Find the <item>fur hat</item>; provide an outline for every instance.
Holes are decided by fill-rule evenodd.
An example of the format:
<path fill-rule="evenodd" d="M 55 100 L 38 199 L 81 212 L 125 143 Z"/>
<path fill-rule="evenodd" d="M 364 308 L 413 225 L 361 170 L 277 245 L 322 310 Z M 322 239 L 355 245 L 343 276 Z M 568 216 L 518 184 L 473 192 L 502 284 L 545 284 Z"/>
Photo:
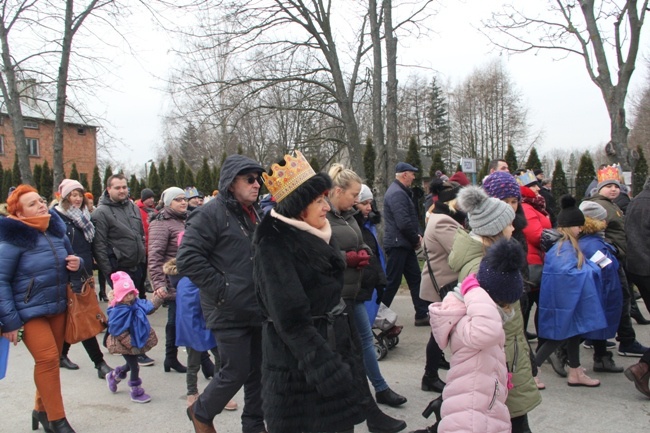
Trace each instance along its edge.
<path fill-rule="evenodd" d="M 481 261 L 477 275 L 477 279 L 482 287 L 497 304 L 511 304 L 519 300 L 523 294 L 524 282 L 520 270 L 525 263 L 525 258 L 523 250 L 519 243 L 514 240 L 501 239 L 488 248 L 485 255 Z"/>
<path fill-rule="evenodd" d="M 332 186 L 332 179 L 325 173 L 317 173 L 305 181 L 301 184 L 276 205 L 275 211 L 284 216 L 290 218 L 295 218 L 299 216 L 302 211 L 320 195 L 327 192 Z"/>
<path fill-rule="evenodd" d="M 469 186 L 464 188 L 458 193 L 457 200 L 457 204 L 460 209 L 468 214 L 469 224 L 473 233 L 482 236 L 495 236 L 502 232 L 508 225 L 512 224 L 515 217 L 515 213 L 511 206 L 496 198 L 488 197 L 482 188 L 475 186 Z"/>
<path fill-rule="evenodd" d="M 112 307 L 121 302 L 129 293 L 133 293 L 137 298 L 138 294 L 138 291 L 133 282 L 130 276 L 126 273 L 122 271 L 119 271 L 111 274 L 111 279 L 113 282 L 113 298 L 109 305 Z"/>
<path fill-rule="evenodd" d="M 165 206 L 170 206 L 174 198 L 184 194 L 187 199 L 192 198 L 187 196 L 187 192 L 182 190 L 181 188 L 175 187 L 170 187 L 163 191 L 162 196 L 162 200 Z M 197 196 L 192 196 L 195 197 Z"/>
<path fill-rule="evenodd" d="M 501 171 L 496 171 L 485 178 L 482 185 L 489 196 L 502 200 L 508 198 L 515 197 L 519 200 L 521 200 L 521 194 L 519 186 L 514 176 L 507 172 Z"/>
<path fill-rule="evenodd" d="M 58 190 L 61 199 L 65 199 L 71 192 L 77 189 L 82 190 L 82 195 L 85 190 L 81 183 L 76 180 L 70 179 L 64 179 L 60 184 Z"/>
<path fill-rule="evenodd" d="M 373 198 L 373 194 L 371 190 L 367 185 L 363 184 L 362 184 L 360 192 L 358 197 L 358 201 L 361 203 L 367 200 L 372 200 Z"/>
<path fill-rule="evenodd" d="M 575 227 L 584 225 L 585 221 L 584 214 L 576 206 L 576 202 L 575 198 L 568 194 L 565 195 L 560 198 L 560 204 L 561 210 L 557 217 L 557 227 Z"/>
<path fill-rule="evenodd" d="M 454 182 L 444 181 L 440 178 L 434 178 L 429 185 L 429 189 L 430 193 L 438 196 L 438 201 L 445 203 L 456 199 L 461 187 L 458 183 Z"/>
<path fill-rule="evenodd" d="M 141 201 L 144 201 L 155 196 L 154 192 L 150 189 L 149 188 L 145 188 L 141 190 L 141 194 L 140 197 Z"/>
<path fill-rule="evenodd" d="M 607 217 L 607 212 L 605 208 L 597 202 L 589 201 L 584 201 L 580 204 L 579 208 L 585 217 L 588 217 L 597 220 L 605 220 Z"/>

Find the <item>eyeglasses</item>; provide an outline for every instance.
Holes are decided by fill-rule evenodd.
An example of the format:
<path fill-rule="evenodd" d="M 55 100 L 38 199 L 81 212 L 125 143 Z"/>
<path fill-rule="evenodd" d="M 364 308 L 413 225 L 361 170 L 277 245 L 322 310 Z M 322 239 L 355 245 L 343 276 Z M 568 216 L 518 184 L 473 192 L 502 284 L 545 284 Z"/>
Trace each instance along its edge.
<path fill-rule="evenodd" d="M 179 202 L 187 202 L 188 200 L 187 198 L 183 197 L 176 197 L 178 198 L 174 198 L 173 201 L 181 203 Z"/>
<path fill-rule="evenodd" d="M 258 176 L 248 175 L 245 180 L 248 184 L 252 184 L 256 182 L 261 185 L 261 178 Z"/>

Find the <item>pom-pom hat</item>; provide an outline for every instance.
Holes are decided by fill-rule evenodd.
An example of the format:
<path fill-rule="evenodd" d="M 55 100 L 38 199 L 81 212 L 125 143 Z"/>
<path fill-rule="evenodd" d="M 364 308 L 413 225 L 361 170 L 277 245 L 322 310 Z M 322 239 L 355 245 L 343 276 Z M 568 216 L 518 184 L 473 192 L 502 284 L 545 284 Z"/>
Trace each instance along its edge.
<path fill-rule="evenodd" d="M 83 194 L 85 190 L 81 183 L 75 180 L 71 179 L 64 179 L 60 184 L 58 189 L 61 199 L 65 198 L 73 191 L 77 189 L 81 190 Z"/>
<path fill-rule="evenodd" d="M 110 306 L 114 306 L 118 303 L 122 302 L 126 296 L 130 293 L 132 293 L 136 296 L 138 296 L 138 291 L 129 275 L 123 271 L 119 271 L 111 274 L 111 279 L 113 282 L 113 299 L 110 303 Z"/>
<path fill-rule="evenodd" d="M 273 196 L 278 204 L 286 197 L 303 183 L 312 177 L 316 174 L 312 167 L 300 151 L 295 151 L 295 158 L 288 154 L 284 156 L 284 165 L 274 164 L 271 167 L 272 174 L 263 173 L 262 175 L 264 182 L 272 196 Z"/>
<path fill-rule="evenodd" d="M 472 232 L 481 236 L 495 236 L 502 232 L 508 225 L 512 224 L 515 217 L 515 213 L 511 206 L 496 198 L 489 197 L 484 190 L 476 186 L 469 186 L 461 189 L 457 197 L 457 204 L 460 209 L 467 213 Z"/>
<path fill-rule="evenodd" d="M 500 171 L 496 171 L 485 178 L 482 185 L 484 189 L 490 197 L 494 197 L 501 200 L 514 197 L 521 201 L 521 193 L 519 185 L 514 176 L 513 176 L 508 172 Z"/>
<path fill-rule="evenodd" d="M 575 198 L 568 194 L 565 195 L 560 198 L 560 204 L 561 210 L 557 217 L 557 227 L 576 227 L 583 226 L 585 222 L 584 214 L 576 206 L 576 202 Z"/>
<path fill-rule="evenodd" d="M 480 285 L 490 296 L 497 304 L 511 304 L 517 302 L 521 297 L 523 293 L 524 282 L 520 270 L 525 263 L 525 258 L 523 250 L 517 241 L 504 239 L 501 239 L 488 248 L 485 255 L 481 261 L 477 275 L 477 279 Z"/>

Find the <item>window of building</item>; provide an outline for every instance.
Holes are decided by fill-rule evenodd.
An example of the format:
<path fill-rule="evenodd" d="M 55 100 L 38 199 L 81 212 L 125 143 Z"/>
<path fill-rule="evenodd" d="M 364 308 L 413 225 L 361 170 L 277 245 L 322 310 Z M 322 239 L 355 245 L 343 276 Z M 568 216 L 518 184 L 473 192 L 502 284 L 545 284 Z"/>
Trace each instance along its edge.
<path fill-rule="evenodd" d="M 39 141 L 38 139 L 32 138 L 26 138 L 26 143 L 28 147 L 28 152 L 29 156 L 40 156 Z"/>
<path fill-rule="evenodd" d="M 38 122 L 34 121 L 24 121 L 24 128 L 29 129 L 39 129 L 39 126 Z"/>
<path fill-rule="evenodd" d="M 77 130 L 78 135 L 86 135 L 86 128 L 84 127 L 78 127 Z"/>
<path fill-rule="evenodd" d="M 5 154 L 4 141 L 4 135 L 0 135 L 0 155 L 4 155 Z"/>

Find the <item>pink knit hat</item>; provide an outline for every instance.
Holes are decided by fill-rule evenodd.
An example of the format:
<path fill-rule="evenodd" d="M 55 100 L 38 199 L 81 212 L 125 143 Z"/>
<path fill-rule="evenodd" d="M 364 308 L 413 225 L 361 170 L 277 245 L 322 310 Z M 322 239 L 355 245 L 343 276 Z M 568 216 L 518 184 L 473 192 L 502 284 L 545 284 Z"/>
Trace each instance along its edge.
<path fill-rule="evenodd" d="M 111 279 L 113 282 L 113 298 L 109 305 L 112 307 L 121 302 L 130 292 L 137 296 L 139 293 L 132 280 L 128 274 L 122 271 L 118 271 L 111 275 Z"/>
<path fill-rule="evenodd" d="M 58 191 L 62 199 L 66 198 L 73 190 L 79 189 L 83 192 L 85 192 L 84 188 L 81 183 L 75 180 L 71 179 L 64 179 L 59 186 Z"/>

